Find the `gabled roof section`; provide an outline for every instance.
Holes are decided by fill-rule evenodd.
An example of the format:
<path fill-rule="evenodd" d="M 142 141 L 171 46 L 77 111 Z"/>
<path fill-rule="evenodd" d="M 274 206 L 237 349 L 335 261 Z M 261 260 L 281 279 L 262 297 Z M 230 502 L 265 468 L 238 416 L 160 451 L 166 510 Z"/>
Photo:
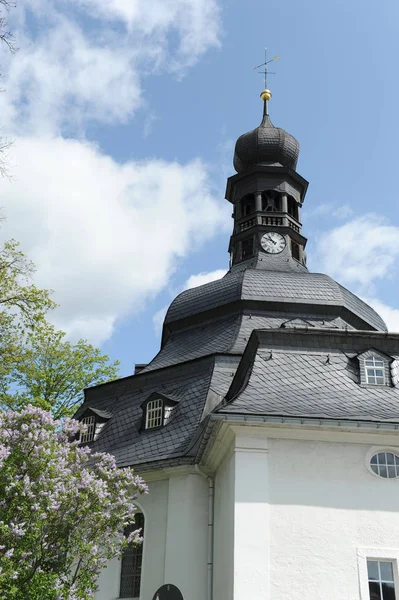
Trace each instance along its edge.
<path fill-rule="evenodd" d="M 88 407 L 87 407 L 85 412 L 90 411 L 102 419 L 108 420 L 112 417 L 112 413 L 108 411 L 102 410 L 90 406 Z M 85 413 L 84 413 L 80 415 L 83 417 Z"/>
<path fill-rule="evenodd" d="M 370 356 L 374 355 L 378 357 L 381 357 L 382 360 L 389 361 L 389 362 L 393 360 L 393 357 L 372 347 L 358 354 L 357 353 L 357 358 L 360 359 L 365 359 L 369 357 Z"/>
<path fill-rule="evenodd" d="M 372 347 L 389 356 L 399 355 L 399 335 L 362 331 L 347 331 L 321 329 L 301 330 L 279 329 L 279 330 L 255 330 L 252 335 L 223 404 L 217 409 L 217 413 L 230 414 L 325 418 L 341 420 L 358 420 L 399 423 L 399 392 L 397 376 L 393 387 L 375 386 L 366 388 L 359 385 L 359 373 L 352 359 L 354 354 L 358 355 Z"/>
<path fill-rule="evenodd" d="M 168 406 L 174 406 L 178 404 L 180 400 L 180 398 L 174 398 L 173 399 L 172 394 L 166 395 L 159 392 L 152 392 L 141 404 L 141 408 L 145 408 L 148 403 L 153 400 L 158 399 L 162 399 L 165 405 Z"/>

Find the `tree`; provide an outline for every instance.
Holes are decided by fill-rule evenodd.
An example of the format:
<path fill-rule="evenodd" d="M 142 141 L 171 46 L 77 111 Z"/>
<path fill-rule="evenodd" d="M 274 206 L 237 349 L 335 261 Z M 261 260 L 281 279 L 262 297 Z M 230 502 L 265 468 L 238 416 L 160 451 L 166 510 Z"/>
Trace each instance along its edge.
<path fill-rule="evenodd" d="M 10 9 L 16 6 L 14 2 L 9 0 L 0 0 L 0 42 L 1 46 L 6 46 L 9 51 L 14 52 L 15 50 L 15 44 L 14 37 L 8 28 L 7 15 Z M 7 152 L 10 147 L 12 142 L 6 138 L 0 138 L 0 176 L 4 176 L 7 175 Z"/>
<path fill-rule="evenodd" d="M 88 447 L 80 447 L 76 435 L 83 427 L 69 418 L 57 421 L 47 412 L 29 405 L 19 413 L 9 412 L 0 415 L 0 597 L 12 600 L 90 600 L 97 587 L 96 581 L 107 560 L 119 556 L 127 543 L 139 543 L 139 531 L 135 531 L 125 539 L 123 528 L 134 523 L 135 497 L 147 491 L 146 485 L 130 468 L 118 469 L 111 454 L 91 453 Z"/>
<path fill-rule="evenodd" d="M 72 416 L 83 399 L 83 388 L 111 380 L 117 378 L 118 366 L 118 360 L 110 364 L 108 355 L 101 354 L 100 350 L 83 340 L 79 340 L 76 344 L 64 340 L 66 334 L 47 323 L 40 323 L 28 334 L 25 346 L 18 354 L 17 360 L 9 378 L 14 390 L 12 394 L 7 393 L 3 395 L 3 405 L 9 408 L 20 409 L 30 403 L 52 412 L 55 417 Z"/>
<path fill-rule="evenodd" d="M 72 415 L 83 398 L 83 388 L 117 378 L 119 361 L 110 362 L 108 357 L 83 339 L 74 344 L 65 340 L 65 333 L 56 329 L 46 321 L 47 312 L 55 307 L 49 291 L 39 289 L 31 283 L 34 272 L 34 266 L 22 253 L 17 242 L 12 240 L 5 243 L 0 252 L 0 406 L 4 409 L 20 409 L 30 403 L 47 410 L 51 410 L 56 418 Z"/>

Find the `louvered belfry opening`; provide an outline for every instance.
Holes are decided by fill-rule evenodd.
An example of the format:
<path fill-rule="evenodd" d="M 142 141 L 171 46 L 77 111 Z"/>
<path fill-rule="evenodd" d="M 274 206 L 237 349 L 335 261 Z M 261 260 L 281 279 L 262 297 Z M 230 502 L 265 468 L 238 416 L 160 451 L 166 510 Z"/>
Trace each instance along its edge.
<path fill-rule="evenodd" d="M 139 598 L 140 592 L 142 566 L 143 550 L 143 543 L 129 546 L 123 552 L 121 563 L 120 590 L 120 598 Z M 137 529 L 141 529 L 141 536 L 144 537 L 144 515 L 138 512 L 135 516 L 135 523 L 125 529 L 125 537 L 133 531 Z"/>

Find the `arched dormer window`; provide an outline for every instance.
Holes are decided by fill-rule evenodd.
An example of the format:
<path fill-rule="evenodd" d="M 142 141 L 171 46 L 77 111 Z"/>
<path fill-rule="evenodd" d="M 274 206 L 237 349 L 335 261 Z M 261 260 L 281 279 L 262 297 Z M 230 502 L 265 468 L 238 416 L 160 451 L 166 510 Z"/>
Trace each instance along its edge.
<path fill-rule="evenodd" d="M 119 598 L 139 599 L 140 593 L 142 569 L 143 551 L 143 542 L 135 545 L 129 545 L 123 552 L 121 559 L 120 584 Z M 125 528 L 124 533 L 125 537 L 137 529 L 141 529 L 141 537 L 144 538 L 144 515 L 141 513 L 136 513 L 135 518 L 135 523 Z"/>
<path fill-rule="evenodd" d="M 387 386 L 391 385 L 390 370 L 390 364 L 392 359 L 384 354 L 373 349 L 371 349 L 358 355 L 360 370 L 360 382 L 365 385 L 382 386 Z"/>
<path fill-rule="evenodd" d="M 158 398 L 148 402 L 147 406 L 146 415 L 146 423 L 145 427 L 148 429 L 162 426 L 163 424 L 164 404 L 162 398 Z"/>
<path fill-rule="evenodd" d="M 152 393 L 142 405 L 143 415 L 143 429 L 154 429 L 159 428 L 167 424 L 171 418 L 173 408 L 178 402 L 165 395 L 158 393 Z"/>
<path fill-rule="evenodd" d="M 112 416 L 108 411 L 101 410 L 96 408 L 88 407 L 83 413 L 79 419 L 80 423 L 85 426 L 85 431 L 80 433 L 80 443 L 88 443 L 96 440 L 104 427 Z"/>

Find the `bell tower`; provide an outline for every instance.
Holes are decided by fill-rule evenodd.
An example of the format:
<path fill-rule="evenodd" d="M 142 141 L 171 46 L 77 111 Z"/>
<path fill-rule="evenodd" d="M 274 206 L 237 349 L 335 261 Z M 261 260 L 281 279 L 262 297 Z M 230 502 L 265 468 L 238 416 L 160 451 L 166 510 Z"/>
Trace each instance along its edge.
<path fill-rule="evenodd" d="M 227 180 L 226 198 L 233 206 L 234 227 L 229 246 L 231 266 L 242 265 L 260 268 L 267 270 L 294 271 L 307 271 L 305 253 L 306 239 L 302 234 L 300 212 L 306 193 L 308 182 L 297 173 L 296 166 L 299 154 L 299 142 L 283 129 L 274 127 L 270 119 L 268 105 L 272 95 L 268 89 L 264 89 L 260 96 L 263 102 L 263 118 L 261 124 L 255 129 L 239 137 L 235 145 L 234 164 L 237 174 Z"/>

